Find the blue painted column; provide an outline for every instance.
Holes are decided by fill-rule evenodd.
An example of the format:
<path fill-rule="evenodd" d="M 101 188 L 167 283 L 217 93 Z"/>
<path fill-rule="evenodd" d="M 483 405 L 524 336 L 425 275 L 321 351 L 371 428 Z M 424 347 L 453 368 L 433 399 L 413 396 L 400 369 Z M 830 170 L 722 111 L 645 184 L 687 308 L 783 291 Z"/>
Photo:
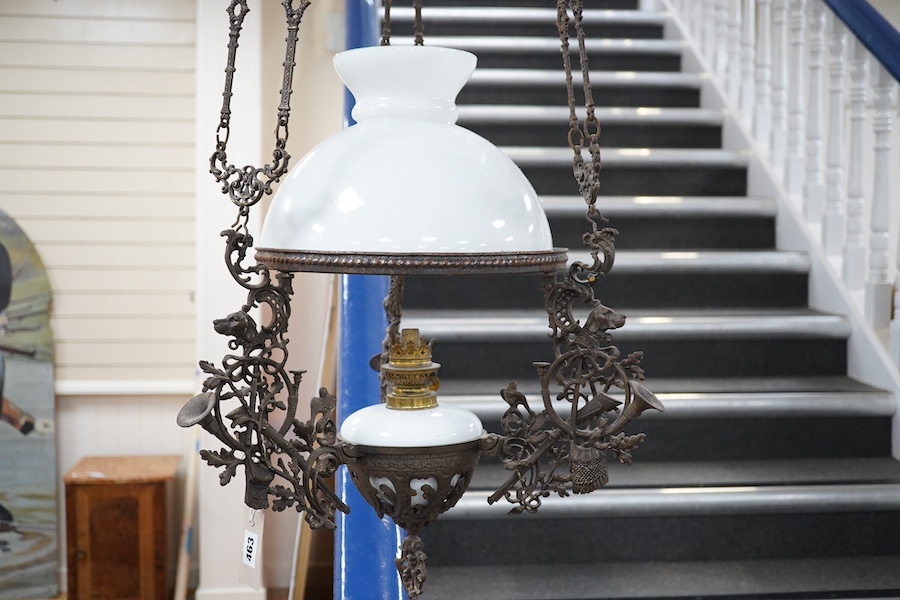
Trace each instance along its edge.
<path fill-rule="evenodd" d="M 378 519 L 374 511 L 357 492 L 345 467 L 341 467 L 336 478 L 336 492 L 352 511 L 347 515 L 338 514 L 335 544 L 334 597 L 338 600 L 402 600 L 406 598 L 394 562 L 403 533 L 390 519 Z M 389 277 L 345 275 L 341 277 L 340 314 L 340 334 L 338 364 L 338 423 L 355 410 L 380 402 L 378 376 L 368 365 L 372 356 L 379 353 L 387 324 L 383 309 L 383 300 L 389 289 Z M 375 0 L 346 0 L 347 48 L 376 45 L 379 37 Z M 352 124 L 350 113 L 353 103 L 352 95 L 346 92 L 345 117 L 347 124 Z"/>

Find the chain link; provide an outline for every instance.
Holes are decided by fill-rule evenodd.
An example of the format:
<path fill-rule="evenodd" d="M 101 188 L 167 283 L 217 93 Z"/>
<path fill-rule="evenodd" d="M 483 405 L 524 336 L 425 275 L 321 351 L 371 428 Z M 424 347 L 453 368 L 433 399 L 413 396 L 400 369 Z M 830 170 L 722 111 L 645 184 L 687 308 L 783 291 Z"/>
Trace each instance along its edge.
<path fill-rule="evenodd" d="M 391 12 L 392 0 L 384 0 L 383 5 L 382 37 L 379 45 L 386 46 L 390 45 L 391 31 Z M 415 16 L 414 25 L 415 45 L 420 46 L 424 45 L 424 29 L 422 17 L 422 0 L 414 0 L 414 8 Z"/>
<path fill-rule="evenodd" d="M 306 9 L 310 4 L 310 0 L 302 0 L 295 9 L 292 0 L 283 0 L 288 33 L 286 39 L 284 70 L 275 131 L 275 145 L 272 162 L 261 167 L 249 165 L 239 168 L 228 161 L 227 147 L 231 131 L 231 102 L 236 59 L 240 35 L 245 17 L 250 11 L 246 0 L 232 0 L 227 10 L 230 30 L 223 101 L 216 137 L 215 151 L 210 158 L 210 170 L 217 182 L 222 183 L 222 190 L 240 210 L 240 214 L 245 214 L 248 208 L 254 205 L 265 195 L 271 194 L 273 185 L 287 172 L 290 156 L 286 150 L 289 133 L 288 126 L 293 75 L 300 22 Z"/>
<path fill-rule="evenodd" d="M 583 0 L 557 0 L 557 27 L 560 39 L 562 57 L 565 73 L 569 118 L 568 142 L 574 153 L 573 162 L 573 170 L 581 193 L 588 207 L 588 219 L 593 225 L 593 231 L 596 231 L 596 210 L 595 205 L 600 186 L 599 174 L 601 167 L 601 161 L 599 144 L 600 126 L 595 114 L 586 47 L 583 19 Z M 574 27 L 578 48 L 578 53 L 584 99 L 585 118 L 583 126 L 577 113 L 569 30 Z M 583 154 L 586 143 L 591 160 L 586 163 Z"/>
<path fill-rule="evenodd" d="M 390 45 L 391 29 L 391 0 L 385 0 L 383 4 L 383 11 L 384 11 L 382 23 L 382 37 L 380 45 L 385 46 Z"/>

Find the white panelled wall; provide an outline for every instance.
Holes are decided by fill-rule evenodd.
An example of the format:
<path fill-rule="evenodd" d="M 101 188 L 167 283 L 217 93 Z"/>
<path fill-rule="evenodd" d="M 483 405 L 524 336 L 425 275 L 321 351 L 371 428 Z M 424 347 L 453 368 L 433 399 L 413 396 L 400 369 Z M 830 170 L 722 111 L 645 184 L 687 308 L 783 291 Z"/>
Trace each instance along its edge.
<path fill-rule="evenodd" d="M 194 352 L 193 166 L 194 43 L 195 29 L 193 3 L 176 0 L 147 3 L 120 1 L 55 2 L 51 0 L 6 0 L 0 6 L 0 133 L 0 167 L 6 174 L 0 194 L 0 208 L 13 217 L 37 245 L 48 270 L 55 297 L 51 321 L 56 339 L 56 376 L 62 392 L 88 391 L 102 380 L 107 389 L 183 390 L 192 377 Z"/>
<path fill-rule="evenodd" d="M 246 297 L 226 273 L 220 232 L 234 221 L 235 211 L 207 172 L 221 100 L 228 33 L 225 0 L 156 0 L 147 3 L 134 0 L 4 0 L 0 5 L 0 171 L 5 174 L 0 191 L 0 208 L 16 220 L 33 240 L 48 269 L 54 293 L 52 324 L 56 338 L 58 465 L 60 477 L 84 455 L 190 454 L 190 433 L 174 424 L 177 411 L 195 391 L 197 358 L 218 362 L 224 353 L 224 340 L 212 331 L 211 320 L 240 308 Z M 236 76 L 231 159 L 240 165 L 270 160 L 283 53 L 283 10 L 278 2 L 250 3 Z M 313 6 L 304 18 L 299 49 L 289 149 L 295 163 L 310 147 L 341 127 L 342 89 L 330 66 L 340 2 Z M 198 598 L 263 598 L 236 579 L 239 546 L 226 542 L 241 528 L 243 488 L 239 480 L 221 489 L 215 470 L 202 466 L 194 569 L 200 568 Z M 314 396 L 327 292 L 326 276 L 297 276 L 291 339 L 294 367 L 308 370 L 301 396 Z M 296 513 L 267 514 L 265 579 L 269 587 L 287 587 L 291 574 Z M 174 568 L 184 481 L 178 478 L 171 531 Z M 66 585 L 63 542 L 61 584 Z"/>

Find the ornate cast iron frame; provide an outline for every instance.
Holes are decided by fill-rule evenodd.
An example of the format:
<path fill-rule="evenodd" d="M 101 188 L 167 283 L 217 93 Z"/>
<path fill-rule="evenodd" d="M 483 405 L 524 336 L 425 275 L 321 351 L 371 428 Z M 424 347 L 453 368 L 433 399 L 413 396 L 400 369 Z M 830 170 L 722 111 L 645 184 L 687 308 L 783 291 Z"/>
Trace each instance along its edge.
<path fill-rule="evenodd" d="M 300 21 L 309 1 L 283 0 L 287 29 L 285 61 L 272 164 L 236 168 L 227 157 L 234 64 L 243 20 L 249 10 L 246 0 L 232 0 L 228 8 L 230 31 L 223 103 L 210 170 L 239 211 L 235 223 L 221 234 L 226 240 L 225 263 L 234 280 L 247 291 L 247 302 L 236 312 L 214 322 L 215 331 L 228 338 L 229 353 L 218 366 L 202 360 L 200 367 L 206 375 L 202 392 L 186 404 L 177 418 L 180 426 L 200 425 L 224 443 L 224 449 L 199 451 L 206 463 L 221 469 L 220 482 L 227 485 L 243 466 L 248 507 L 281 511 L 293 505 L 312 527 L 334 528 L 335 511 L 350 511 L 325 482 L 342 463 L 348 466 L 362 494 L 380 516 L 388 515 L 408 532 L 396 564 L 410 598 L 419 597 L 425 578 L 425 556 L 418 531 L 456 503 L 468 485 L 480 453 L 498 456 L 511 475 L 489 499 L 490 504 L 505 498 L 512 505 L 511 514 L 537 511 L 544 497 L 594 491 L 607 483 L 607 453 L 628 464 L 645 434 L 625 435 L 622 428 L 646 409 L 664 410 L 658 400 L 642 384 L 641 351 L 622 357 L 609 332 L 623 325 L 626 318 L 596 300 L 593 286 L 608 275 L 614 263 L 616 233 L 596 209 L 600 169 L 599 126 L 594 113 L 582 22 L 582 0 L 557 0 L 557 20 L 566 79 L 570 119 L 568 140 L 573 152 L 574 174 L 587 207 L 589 230 L 582 238 L 592 257 L 590 264 L 577 261 L 565 268 L 565 250 L 527 259 L 472 256 L 467 264 L 435 255 L 404 263 L 372 256 L 311 258 L 257 251 L 255 264 L 248 261 L 253 242 L 247 226 L 250 210 L 287 171 L 290 156 L 286 151 L 291 88 Z M 543 289 L 553 351 L 550 361 L 535 363 L 541 390 L 537 413 L 513 381 L 499 394 L 509 406 L 502 418 L 503 434 L 487 433 L 473 443 L 447 447 L 390 450 L 351 445 L 338 438 L 334 414 L 335 398 L 324 388 L 310 401 L 311 417 L 302 423 L 295 417 L 302 371 L 289 371 L 286 367 L 293 270 L 393 273 L 385 308 L 389 323 L 379 365 L 387 362 L 391 345 L 399 342 L 403 273 L 543 271 Z M 569 42 L 572 24 L 576 33 L 585 101 L 583 125 L 576 111 Z M 410 503 L 410 477 L 431 480 L 424 488 L 425 506 Z M 583 324 L 573 315 L 576 303 L 587 306 L 589 313 Z M 416 0 L 417 43 L 421 43 L 421 4 Z M 264 306 L 269 317 L 261 324 L 252 315 Z M 373 477 L 391 481 L 380 488 L 365 484 Z M 613 387 L 625 394 L 622 402 L 610 396 Z M 390 27 L 386 22 L 383 44 L 389 43 Z"/>

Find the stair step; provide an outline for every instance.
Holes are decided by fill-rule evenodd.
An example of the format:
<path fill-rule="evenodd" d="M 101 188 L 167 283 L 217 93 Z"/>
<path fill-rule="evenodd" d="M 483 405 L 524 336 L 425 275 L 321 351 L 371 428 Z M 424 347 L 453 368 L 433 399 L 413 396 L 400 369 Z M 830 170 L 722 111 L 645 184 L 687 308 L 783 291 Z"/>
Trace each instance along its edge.
<path fill-rule="evenodd" d="M 773 337 L 797 339 L 846 339 L 852 331 L 848 319 L 844 316 L 820 313 L 808 310 L 732 311 L 669 311 L 665 313 L 637 310 L 623 312 L 628 315 L 626 325 L 612 333 L 617 341 L 665 340 L 680 339 L 725 339 L 733 337 L 744 339 L 768 339 Z M 407 311 L 404 318 L 406 326 L 420 329 L 424 335 L 436 338 L 443 344 L 456 341 L 533 340 L 545 341 L 547 337 L 547 314 L 522 311 L 449 311 L 432 313 L 426 316 L 416 311 Z M 588 315 L 576 313 L 582 320 Z"/>
<path fill-rule="evenodd" d="M 431 36 L 524 36 L 553 37 L 557 35 L 555 8 L 544 3 L 539 6 L 493 7 L 483 6 L 426 6 L 422 12 L 426 43 L 431 44 Z M 662 38 L 666 16 L 665 12 L 613 8 L 609 9 L 588 8 L 583 11 L 586 37 L 592 39 L 617 38 L 647 39 Z M 412 35 L 413 8 L 397 6 L 391 9 L 392 31 L 398 34 Z"/>
<path fill-rule="evenodd" d="M 710 492 L 706 499 L 711 502 L 714 497 L 730 502 L 733 497 L 741 497 L 734 491 L 755 491 L 757 487 L 772 493 L 789 490 L 806 490 L 811 487 L 821 490 L 826 486 L 857 486 L 868 490 L 873 485 L 900 485 L 900 463 L 889 457 L 880 457 L 813 459 L 785 459 L 729 461 L 680 461 L 636 462 L 629 466 L 613 461 L 609 463 L 610 481 L 603 491 L 620 491 L 624 496 L 636 497 L 634 514 L 628 512 L 627 516 L 636 516 L 645 510 L 641 505 L 644 501 L 653 502 L 664 494 L 702 494 Z M 481 489 L 480 499 L 486 498 L 507 481 L 511 474 L 498 460 L 481 458 L 467 494 Z M 715 511 L 732 511 L 743 513 L 747 506 L 740 504 L 726 506 L 716 504 Z M 697 512 L 706 512 L 703 506 L 696 506 Z M 602 502 L 604 511 L 613 505 Z M 590 509 L 585 509 L 585 516 L 592 514 Z M 742 502 L 751 502 L 745 497 Z"/>
<path fill-rule="evenodd" d="M 740 377 L 718 378 L 705 376 L 696 378 L 665 378 L 655 376 L 646 380 L 648 387 L 658 393 L 702 393 L 711 394 L 734 393 L 769 394 L 783 392 L 850 393 L 860 396 L 885 392 L 843 375 L 805 377 L 791 375 L 789 376 L 757 377 Z M 441 395 L 463 396 L 496 391 L 496 397 L 500 397 L 500 392 L 509 382 L 505 379 L 472 379 L 441 381 Z M 520 387 L 524 393 L 536 393 L 538 389 L 536 382 L 532 388 L 526 381 Z"/>
<path fill-rule="evenodd" d="M 813 556 L 828 558 L 890 555 L 900 552 L 900 538 L 895 534 L 900 523 L 900 483 L 788 486 L 745 486 L 710 488 L 601 489 L 588 495 L 544 498 L 537 514 L 505 516 L 510 507 L 503 499 L 495 505 L 487 505 L 488 491 L 469 491 L 455 507 L 422 532 L 430 567 L 489 564 L 498 565 L 529 564 L 538 548 L 552 546 L 552 552 L 542 553 L 541 560 L 549 564 L 593 563 L 592 569 L 603 563 L 597 544 L 614 549 L 618 561 L 646 561 L 798 559 Z"/>
<path fill-rule="evenodd" d="M 694 216 L 774 217 L 777 212 L 777 203 L 773 197 L 701 197 L 665 196 L 618 196 L 602 195 L 597 199 L 596 207 L 606 217 L 617 217 L 649 216 L 671 218 L 696 217 Z M 555 196 L 545 195 L 540 198 L 544 210 L 549 217 L 575 216 L 584 217 L 585 205 L 581 196 Z"/>
<path fill-rule="evenodd" d="M 643 107 L 637 108 L 615 107 L 596 107 L 595 115 L 604 128 L 611 124 L 626 123 L 647 126 L 661 124 L 722 125 L 724 118 L 724 111 L 716 109 L 686 108 L 665 108 Z M 538 123 L 568 124 L 569 112 L 565 106 L 508 106 L 475 105 L 459 107 L 459 122 L 463 124 L 486 123 L 495 123 L 507 125 L 532 125 Z M 579 109 L 579 114 L 583 115 L 583 109 Z"/>
<path fill-rule="evenodd" d="M 894 598 L 900 597 L 900 557 L 889 556 L 821 558 L 786 560 L 623 562 L 617 561 L 614 549 L 610 549 L 602 563 L 589 567 L 584 564 L 547 564 L 533 563 L 507 565 L 440 567 L 429 564 L 427 593 L 430 600 L 457 600 L 461 598 L 480 598 L 486 600 L 618 600 L 640 597 L 645 600 L 668 600 L 674 598 L 708 599 L 805 600 L 829 599 L 834 600 Z"/>
<path fill-rule="evenodd" d="M 618 230 L 615 239 L 616 249 L 623 251 L 664 251 L 673 255 L 701 251 L 762 251 L 774 248 L 776 239 L 775 218 L 770 216 L 740 217 L 729 215 L 694 216 L 686 215 L 658 216 L 638 215 L 610 216 L 600 207 L 601 214 L 608 217 L 608 226 Z M 555 247 L 584 248 L 583 237 L 586 223 L 583 210 L 580 215 L 559 216 L 553 215 L 548 216 Z"/>
<path fill-rule="evenodd" d="M 557 69 L 562 67 L 560 56 L 560 42 L 557 37 L 489 36 L 440 36 L 428 35 L 428 46 L 452 48 L 468 51 L 478 56 L 478 68 L 504 68 Z M 663 71 L 678 72 L 681 67 L 681 53 L 687 45 L 680 40 L 647 39 L 593 39 L 586 42 L 591 68 L 597 70 L 638 71 Z M 391 45 L 414 45 L 415 38 L 392 36 Z M 571 45 L 571 50 L 577 68 L 577 45 Z"/>
<path fill-rule="evenodd" d="M 678 309 L 751 309 L 798 308 L 807 306 L 808 290 L 808 274 L 798 270 L 776 268 L 769 271 L 750 269 L 732 273 L 712 270 L 687 273 L 657 270 L 652 272 L 620 271 L 616 264 L 610 277 L 595 285 L 595 295 L 608 306 L 616 307 L 628 305 L 634 309 L 655 309 L 659 311 Z M 509 275 L 505 276 L 425 277 L 410 277 L 406 280 L 404 305 L 408 308 L 442 309 L 451 306 L 462 309 L 543 309 L 540 275 Z"/>
<path fill-rule="evenodd" d="M 826 376 L 846 373 L 849 322 L 842 316 L 820 314 L 807 310 L 661 311 L 621 310 L 629 317 L 626 325 L 612 334 L 623 357 L 635 352 L 643 352 L 642 368 L 656 377 L 690 378 L 703 377 Z M 407 310 L 403 325 L 419 328 L 426 337 L 436 338 L 435 360 L 442 364 L 442 379 L 502 377 L 509 380 L 530 379 L 536 375 L 531 361 L 546 360 L 552 355 L 547 336 L 547 317 L 538 311 L 458 311 L 454 313 L 430 312 L 427 316 L 417 311 Z"/>
<path fill-rule="evenodd" d="M 602 162 L 606 166 L 634 167 L 643 165 L 667 167 L 672 166 L 748 167 L 749 153 L 744 150 L 702 149 L 631 148 L 604 148 L 601 153 Z M 537 165 L 572 165 L 573 153 L 568 147 L 500 147 L 504 153 L 521 167 Z M 589 159 L 590 153 L 586 150 L 582 153 L 585 159 Z"/>
<path fill-rule="evenodd" d="M 603 216 L 609 219 L 609 226 L 617 229 L 616 246 L 618 250 L 667 250 L 673 252 L 699 250 L 767 250 L 775 247 L 775 220 L 776 204 L 773 198 L 745 198 L 616 197 L 602 196 L 597 200 L 596 207 Z M 555 245 L 575 249 L 583 248 L 582 236 L 585 229 L 585 202 L 579 197 L 557 196 L 543 196 L 541 201 L 550 223 Z"/>
<path fill-rule="evenodd" d="M 645 516 L 649 517 L 702 515 L 706 517 L 714 515 L 804 514 L 819 513 L 900 511 L 900 484 L 894 483 L 824 485 L 769 485 L 640 488 L 636 489 L 607 487 L 588 494 L 572 495 L 565 498 L 550 496 L 542 500 L 540 510 L 533 515 L 523 515 L 526 519 L 543 520 L 630 517 Z M 492 491 L 469 490 L 452 509 L 440 517 L 446 521 L 499 519 L 509 511 L 510 506 L 502 501 L 492 505 L 487 502 Z"/>
<path fill-rule="evenodd" d="M 761 389 L 760 381 L 747 382 L 748 391 L 702 391 L 703 382 L 693 382 L 701 388 L 694 391 L 668 391 L 670 384 L 664 381 L 650 380 L 645 383 L 666 406 L 665 414 L 650 410 L 642 415 L 640 423 L 658 419 L 664 421 L 679 419 L 712 418 L 744 419 L 764 417 L 776 418 L 823 417 L 891 417 L 897 412 L 894 398 L 887 392 L 861 386 L 848 390 L 839 390 L 844 382 L 831 378 L 825 378 L 827 387 L 815 390 L 808 389 L 792 390 L 789 382 L 774 390 Z M 499 391 L 505 387 L 505 381 L 481 382 L 480 393 L 455 393 L 445 385 L 441 388 L 440 403 L 451 403 L 474 412 L 484 421 L 499 421 L 508 406 L 500 398 Z M 535 383 L 523 382 L 519 389 L 533 399 L 538 393 Z M 609 395 L 621 401 L 623 394 L 613 390 Z M 771 388 L 776 381 L 766 381 L 766 387 Z"/>
<path fill-rule="evenodd" d="M 591 71 L 590 76 L 592 86 L 643 86 L 648 87 L 663 86 L 682 87 L 699 89 L 708 78 L 705 74 L 693 73 L 641 72 L 626 71 Z M 476 86 L 492 84 L 544 86 L 550 85 L 564 90 L 565 76 L 561 70 L 527 69 L 476 69 L 467 86 Z M 573 73 L 573 82 L 580 87 L 582 78 L 580 73 Z M 600 106 L 610 106 L 604 103 Z"/>
<path fill-rule="evenodd" d="M 699 107 L 701 86 L 707 78 L 700 74 L 632 71 L 591 71 L 591 79 L 594 101 L 597 106 L 624 107 Z M 565 102 L 565 79 L 562 70 L 520 69 L 476 69 L 470 80 L 457 97 L 458 105 L 475 104 L 502 105 L 537 105 L 560 104 Z M 581 78 L 579 74 L 573 74 L 576 97 L 580 99 Z"/>
<path fill-rule="evenodd" d="M 755 273 L 769 273 L 773 272 L 788 273 L 809 273 L 810 261 L 807 255 L 803 253 L 783 251 L 705 251 L 625 251 L 617 253 L 614 269 L 616 275 L 640 273 L 657 273 L 661 272 L 686 274 L 710 272 Z M 590 254 L 584 251 L 576 252 L 569 251 L 570 261 L 590 262 Z"/>
<path fill-rule="evenodd" d="M 601 187 L 602 193 L 613 195 L 739 196 L 746 193 L 748 154 L 742 150 L 635 148 L 606 148 L 601 151 L 601 160 L 604 166 Z M 578 192 L 572 172 L 572 151 L 566 148 L 518 147 L 502 147 L 502 151 L 518 165 L 540 195 L 566 195 Z"/>
<path fill-rule="evenodd" d="M 638 10 L 639 0 L 588 0 L 591 9 L 600 9 L 609 10 L 613 9 L 624 10 Z M 507 4 L 516 7 L 538 7 L 547 8 L 547 0 L 492 0 L 491 5 L 495 7 L 502 7 Z M 484 0 L 436 0 L 428 3 L 427 7 L 445 7 L 484 6 Z M 395 0 L 391 3 L 394 7 L 409 6 L 413 4 L 412 0 Z"/>
<path fill-rule="evenodd" d="M 680 467 L 672 461 L 695 461 L 699 472 L 727 464 L 729 469 L 738 469 L 740 461 L 753 461 L 767 456 L 779 460 L 820 459 L 823 465 L 848 458 L 885 457 L 891 453 L 891 420 L 897 409 L 891 393 L 871 388 L 846 377 L 782 378 L 687 379 L 682 382 L 652 379 L 645 383 L 666 406 L 666 412 L 646 411 L 637 422 L 628 425 L 626 433 L 647 433 L 647 440 L 635 453 L 637 468 L 611 474 L 612 487 L 635 485 L 632 475 L 646 469 L 653 473 L 656 463 L 672 464 L 673 480 L 654 480 L 653 485 L 671 484 L 682 479 L 681 485 L 694 484 L 692 479 L 677 474 Z M 495 380 L 462 382 L 444 379 L 440 392 L 440 402 L 466 408 L 478 415 L 487 431 L 502 433 L 501 419 L 508 406 L 499 395 L 509 381 Z M 536 410 L 542 401 L 535 375 L 518 382 L 519 388 Z M 494 477 L 494 489 L 509 476 L 492 474 L 491 459 L 485 459 L 475 478 L 480 481 Z M 822 439 L 854 440 L 845 444 L 821 444 Z M 796 478 L 782 483 L 806 483 L 806 479 Z M 722 480 L 735 486 L 741 477 Z M 622 399 L 618 390 L 611 390 L 610 395 Z M 792 464 L 815 464 L 801 461 Z M 845 475 L 835 480 L 848 480 Z"/>
<path fill-rule="evenodd" d="M 454 48 L 474 53 L 480 57 L 482 53 L 501 52 L 519 55 L 524 52 L 542 52 L 554 55 L 559 63 L 560 43 L 559 37 L 509 36 L 428 36 L 429 46 Z M 680 40 L 658 39 L 591 39 L 586 41 L 585 45 L 589 53 L 599 52 L 617 54 L 679 55 L 687 48 L 687 44 Z M 399 36 L 390 38 L 392 45 L 413 45 L 415 41 L 413 37 Z M 577 48 L 570 48 L 573 53 L 577 53 Z"/>
<path fill-rule="evenodd" d="M 788 460 L 777 458 L 767 460 L 678 462 L 663 461 L 652 463 L 637 463 L 627 466 L 614 461 L 609 466 L 616 474 L 606 489 L 627 488 L 680 488 L 693 487 L 706 489 L 710 487 L 801 486 L 830 484 L 849 485 L 900 484 L 900 462 L 888 456 L 863 458 L 799 459 Z M 504 471 L 504 478 L 497 477 L 496 481 L 504 482 L 509 473 L 498 464 L 498 471 Z M 492 483 L 482 488 L 492 490 L 497 488 Z"/>
<path fill-rule="evenodd" d="M 720 148 L 722 140 L 722 111 L 685 108 L 602 108 L 595 109 L 595 115 L 602 126 L 600 142 L 602 147 Z M 459 124 L 488 139 L 498 146 L 535 146 L 558 147 L 566 142 L 568 130 L 568 111 L 563 107 L 553 111 L 550 107 L 473 105 L 460 107 Z"/>

